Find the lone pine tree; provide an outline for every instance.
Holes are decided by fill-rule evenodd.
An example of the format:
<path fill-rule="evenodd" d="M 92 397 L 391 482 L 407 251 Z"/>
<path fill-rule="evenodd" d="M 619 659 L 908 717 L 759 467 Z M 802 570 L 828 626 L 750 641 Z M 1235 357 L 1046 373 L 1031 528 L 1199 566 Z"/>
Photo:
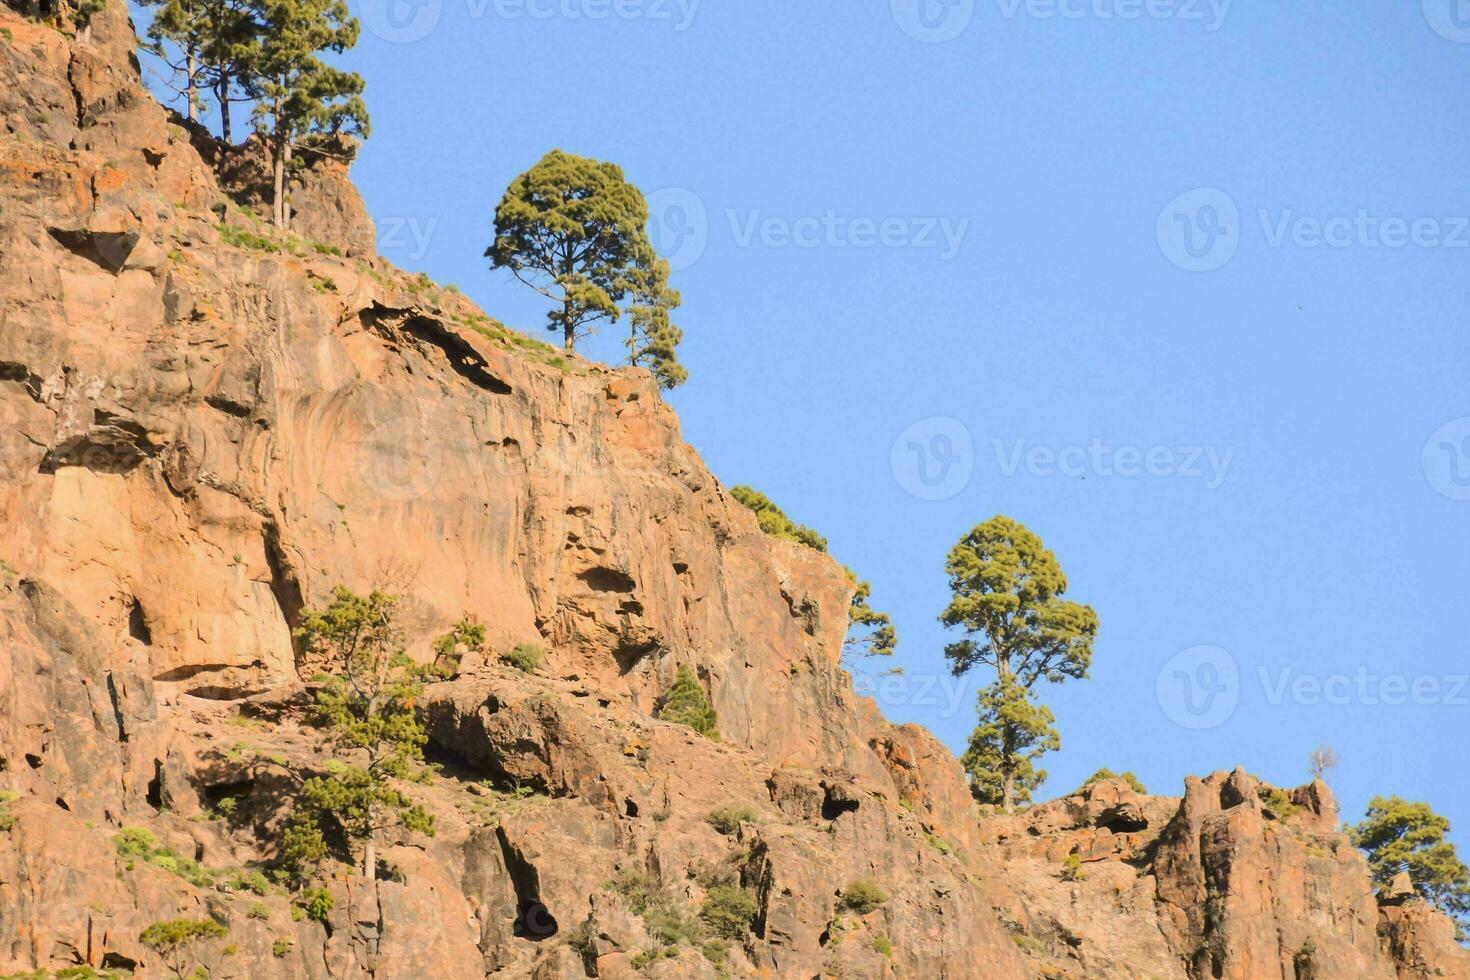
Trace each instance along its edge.
<path fill-rule="evenodd" d="M 980 720 L 967 755 L 975 798 L 1007 809 L 1024 800 L 1044 776 L 1032 763 L 1041 753 L 1060 747 L 1049 710 L 1032 703 L 1033 689 L 1040 679 L 1056 682 L 1087 676 L 1099 620 L 1091 607 L 1063 599 L 1068 581 L 1054 555 L 1027 527 L 1005 516 L 996 516 L 967 532 L 948 553 L 945 567 L 953 597 L 939 619 L 947 627 L 964 631 L 964 637 L 947 645 L 944 651 L 954 673 L 961 676 L 980 664 L 994 668 L 995 683 L 980 693 Z"/>

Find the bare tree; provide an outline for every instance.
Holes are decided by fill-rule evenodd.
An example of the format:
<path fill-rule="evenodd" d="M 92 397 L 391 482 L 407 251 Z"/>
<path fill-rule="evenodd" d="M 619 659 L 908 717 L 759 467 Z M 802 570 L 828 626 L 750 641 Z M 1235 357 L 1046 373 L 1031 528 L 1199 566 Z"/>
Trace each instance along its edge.
<path fill-rule="evenodd" d="M 1340 763 L 1340 756 L 1330 745 L 1323 743 L 1313 750 L 1309 757 L 1310 770 L 1314 779 L 1323 779 L 1328 771 L 1337 767 Z"/>

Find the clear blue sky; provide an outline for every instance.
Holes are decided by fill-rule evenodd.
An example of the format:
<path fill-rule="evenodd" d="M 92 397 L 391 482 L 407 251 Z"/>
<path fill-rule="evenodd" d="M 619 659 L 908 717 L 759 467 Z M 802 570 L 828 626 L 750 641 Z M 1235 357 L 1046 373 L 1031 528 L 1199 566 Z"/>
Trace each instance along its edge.
<path fill-rule="evenodd" d="M 1284 786 L 1303 780 L 1308 751 L 1325 740 L 1344 757 L 1332 780 L 1352 820 L 1375 792 L 1427 799 L 1470 836 L 1470 791 L 1462 755 L 1470 729 L 1470 614 L 1465 567 L 1470 554 L 1469 423 L 1430 435 L 1470 413 L 1470 187 L 1470 29 L 1450 17 L 1451 0 L 1358 5 L 1086 0 L 1057 7 L 998 0 L 932 6 L 922 21 L 912 0 L 730 0 L 681 6 L 676 0 L 533 0 L 538 17 L 519 0 L 432 0 L 420 8 L 353 4 L 370 28 L 345 62 L 366 76 L 374 133 L 354 171 L 393 260 L 459 286 L 506 322 L 540 333 L 542 302 L 481 259 L 505 184 L 552 147 L 619 162 L 661 206 L 666 247 L 686 241 L 677 273 L 689 384 L 671 395 L 689 439 L 726 483 L 749 482 L 829 537 L 833 554 L 873 581 L 875 603 L 895 616 L 909 685 L 879 699 L 888 717 L 925 723 L 959 751 L 973 722 L 973 682 L 946 702 L 924 680 L 943 676 L 944 552 L 968 527 L 999 512 L 1026 522 L 1055 550 L 1071 579 L 1071 597 L 1095 606 L 1102 622 L 1091 679 L 1044 689 L 1064 739 L 1043 796 L 1066 791 L 1099 766 L 1134 769 L 1157 792 L 1179 792 L 1184 775 L 1240 765 Z M 1240 678 L 1206 729 L 1185 728 L 1176 674 L 1222 685 L 1221 660 L 1169 662 L 1199 644 L 1227 650 Z M 1433 679 L 1440 691 L 1388 705 L 1375 697 L 1382 675 Z M 946 500 L 927 500 L 911 441 L 933 477 L 941 454 L 952 459 Z M 1112 451 L 1155 449 L 1153 475 L 1118 476 Z M 1328 682 L 1332 698 L 1274 694 L 1284 672 Z M 622 337 L 611 334 L 586 349 L 613 358 Z M 1067 453 L 1067 474 L 1025 450 Z M 960 235 L 956 252 L 929 225 Z M 1330 221 L 1330 246 L 1309 223 Z"/>

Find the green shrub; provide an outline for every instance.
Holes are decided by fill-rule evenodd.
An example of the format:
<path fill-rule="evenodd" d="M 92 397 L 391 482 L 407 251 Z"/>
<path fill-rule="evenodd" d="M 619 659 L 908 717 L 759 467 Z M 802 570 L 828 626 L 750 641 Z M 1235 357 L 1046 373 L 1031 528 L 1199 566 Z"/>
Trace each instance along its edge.
<path fill-rule="evenodd" d="M 715 935 L 723 939 L 740 940 L 749 931 L 758 911 L 755 899 L 743 889 L 734 885 L 718 885 L 708 891 L 699 913 L 701 919 Z"/>
<path fill-rule="evenodd" d="M 685 725 L 706 736 L 718 740 L 717 714 L 710 704 L 700 683 L 692 670 L 687 665 L 681 665 L 677 671 L 674 681 L 657 712 L 657 717 L 663 720 Z"/>
<path fill-rule="evenodd" d="M 500 659 L 514 668 L 527 673 L 533 673 L 539 668 L 545 657 L 544 649 L 534 644 L 524 643 L 518 643 L 511 650 L 500 653 Z"/>
<path fill-rule="evenodd" d="M 329 914 L 334 907 L 334 900 L 327 888 L 319 886 L 307 889 L 295 900 L 296 906 L 301 909 L 306 918 L 319 923 L 326 924 Z"/>
<path fill-rule="evenodd" d="M 472 616 L 466 615 L 433 643 L 435 658 L 433 664 L 433 672 L 444 679 L 452 678 L 459 670 L 462 654 L 458 649 L 462 644 L 469 652 L 483 648 L 486 635 L 485 627 L 477 622 Z"/>
<path fill-rule="evenodd" d="M 935 835 L 926 833 L 925 835 L 928 843 L 933 849 L 942 855 L 946 856 L 950 856 L 956 853 L 956 848 L 946 839 Z"/>
<path fill-rule="evenodd" d="M 1060 876 L 1064 881 L 1077 882 L 1085 880 L 1087 876 L 1081 869 L 1082 863 L 1079 853 L 1072 853 L 1065 859 Z"/>
<path fill-rule="evenodd" d="M 272 945 L 272 953 L 277 958 L 284 958 L 289 954 L 293 946 L 292 940 L 283 937 L 275 939 Z"/>
<path fill-rule="evenodd" d="M 711 812 L 707 817 L 707 822 L 723 835 L 729 835 L 735 833 L 743 822 L 753 822 L 756 818 L 756 812 L 751 807 L 722 807 Z"/>
<path fill-rule="evenodd" d="M 1261 783 L 1257 788 L 1257 795 L 1265 810 L 1278 819 L 1284 819 L 1297 813 L 1299 809 L 1292 801 L 1286 792 L 1278 788 Z"/>
<path fill-rule="evenodd" d="M 758 525 L 762 531 L 775 537 L 793 541 L 822 552 L 827 550 L 826 539 L 810 528 L 793 522 L 764 494 L 746 485 L 732 487 L 730 491 L 732 497 L 755 513 Z"/>
<path fill-rule="evenodd" d="M 850 882 L 839 894 L 838 907 L 843 910 L 850 911 L 858 915 L 865 915 L 879 907 L 887 901 L 887 897 L 876 882 L 867 877 Z"/>
<path fill-rule="evenodd" d="M 273 254 L 281 251 L 280 245 L 266 237 L 246 230 L 223 224 L 219 226 L 221 239 L 224 243 L 229 245 Z"/>
<path fill-rule="evenodd" d="M 885 935 L 880 935 L 872 937 L 871 947 L 874 951 L 888 958 L 892 959 L 893 949 L 892 944 L 889 938 Z"/>
<path fill-rule="evenodd" d="M 270 918 L 270 910 L 264 903 L 256 902 L 251 905 L 247 911 L 247 916 L 252 919 L 264 921 Z"/>
<path fill-rule="evenodd" d="M 1080 788 L 1084 788 L 1100 781 L 1112 779 L 1117 779 L 1125 781 L 1133 791 L 1142 795 L 1146 795 L 1147 791 L 1145 787 L 1132 771 L 1127 771 L 1120 773 L 1116 773 L 1107 768 L 1100 768 L 1091 776 L 1086 779 Z"/>
<path fill-rule="evenodd" d="M 153 951 L 167 964 L 177 977 L 184 977 L 196 959 L 194 949 L 201 944 L 224 936 L 227 931 L 223 925 L 211 919 L 199 920 L 177 919 L 150 924 L 140 935 L 139 940 L 144 946 Z"/>
<path fill-rule="evenodd" d="M 112 839 L 119 857 L 142 860 L 183 879 L 196 887 L 207 888 L 215 885 L 215 872 L 193 860 L 179 856 L 169 848 L 157 846 L 156 839 L 150 831 L 137 827 L 125 827 Z"/>
<path fill-rule="evenodd" d="M 6 832 L 14 828 L 18 819 L 9 810 L 9 806 L 17 797 L 16 793 L 8 791 L 0 791 L 0 832 Z"/>

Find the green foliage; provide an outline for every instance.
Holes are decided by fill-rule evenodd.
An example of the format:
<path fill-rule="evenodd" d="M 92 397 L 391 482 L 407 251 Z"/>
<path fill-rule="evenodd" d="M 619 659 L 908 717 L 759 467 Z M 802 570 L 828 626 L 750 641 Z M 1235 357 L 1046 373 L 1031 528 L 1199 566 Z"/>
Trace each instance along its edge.
<path fill-rule="evenodd" d="M 873 937 L 871 941 L 871 948 L 879 954 L 891 959 L 893 954 L 893 947 L 890 939 L 885 935 L 880 934 Z"/>
<path fill-rule="evenodd" d="M 1116 773 L 1107 768 L 1100 768 L 1083 782 L 1082 788 L 1104 780 L 1121 780 L 1128 784 L 1133 791 L 1146 796 L 1147 790 L 1133 771 L 1128 771 Z"/>
<path fill-rule="evenodd" d="M 1044 753 L 1059 748 L 1059 737 L 1052 726 L 1054 717 L 1049 709 L 1035 701 L 1031 693 L 1013 678 L 1005 678 L 981 690 L 978 696 L 977 723 L 960 762 L 969 775 L 972 795 L 979 802 L 1008 808 L 1019 802 L 1029 802 L 1032 791 L 1046 779 L 1046 771 L 1036 768 L 1035 761 Z"/>
<path fill-rule="evenodd" d="M 717 714 L 709 702 L 702 686 L 692 670 L 686 665 L 680 665 L 672 684 L 656 714 L 660 719 L 688 726 L 706 737 L 718 740 Z"/>
<path fill-rule="evenodd" d="M 742 823 L 756 822 L 757 814 L 753 808 L 746 806 L 719 807 L 708 815 L 707 820 L 719 833 L 726 835 L 734 834 Z"/>
<path fill-rule="evenodd" d="M 140 935 L 139 940 L 144 946 L 158 954 L 176 976 L 182 978 L 198 958 L 194 950 L 202 944 L 224 936 L 228 929 L 211 919 L 201 920 L 177 919 L 150 924 Z"/>
<path fill-rule="evenodd" d="M 750 930 L 758 912 L 758 906 L 753 896 L 736 884 L 721 884 L 709 889 L 699 911 L 700 918 L 715 936 L 729 940 L 742 940 Z"/>
<path fill-rule="evenodd" d="M 365 86 L 361 77 L 328 64 L 317 56 L 324 51 L 339 54 L 355 45 L 361 28 L 350 14 L 345 0 L 252 0 L 253 14 L 258 26 L 258 47 L 251 57 L 251 89 L 255 97 L 254 122 L 272 152 L 274 223 L 278 228 L 289 228 L 289 182 L 286 177 L 296 148 L 321 149 L 339 134 L 368 135 L 368 115 L 360 94 Z"/>
<path fill-rule="evenodd" d="M 334 906 L 334 900 L 327 888 L 318 886 L 306 889 L 295 899 L 295 905 L 302 910 L 306 918 L 316 922 L 325 924 Z"/>
<path fill-rule="evenodd" d="M 1266 811 L 1271 815 L 1279 819 L 1284 819 L 1298 812 L 1299 808 L 1291 800 L 1289 794 L 1278 788 L 1261 782 L 1257 787 L 1257 795 Z"/>
<path fill-rule="evenodd" d="M 1081 869 L 1082 863 L 1080 855 L 1074 852 L 1068 855 L 1063 864 L 1060 876 L 1064 881 L 1077 882 L 1085 880 L 1087 876 Z"/>
<path fill-rule="evenodd" d="M 951 549 L 945 565 L 953 598 L 939 618 L 946 627 L 962 629 L 967 637 L 948 645 L 945 652 L 957 676 L 982 663 L 995 667 L 1001 675 L 1012 675 L 1028 689 L 1041 677 L 1051 681 L 1087 677 L 1098 618 L 1090 607 L 1062 599 L 1068 583 L 1055 557 L 1034 533 L 1010 518 L 998 516 L 972 529 Z"/>
<path fill-rule="evenodd" d="M 1387 884 L 1400 872 L 1408 872 L 1417 892 L 1458 921 L 1462 927 L 1470 920 L 1470 871 L 1458 857 L 1455 846 L 1445 838 L 1451 829 L 1448 820 L 1433 811 L 1426 803 L 1409 801 L 1397 796 L 1372 798 L 1365 819 L 1349 830 L 1355 846 L 1366 852 L 1371 873 L 1376 883 Z"/>
<path fill-rule="evenodd" d="M 706 820 L 720 833 L 726 835 L 733 834 L 745 822 L 753 822 L 756 818 L 756 813 L 752 808 L 744 806 L 738 807 L 721 807 L 709 813 Z"/>
<path fill-rule="evenodd" d="M 896 630 L 888 613 L 873 609 L 869 604 L 871 586 L 870 582 L 857 580 L 856 575 L 849 569 L 847 573 L 855 588 L 849 609 L 849 633 L 844 642 L 845 651 L 858 653 L 867 656 L 890 656 L 895 653 L 897 642 Z"/>
<path fill-rule="evenodd" d="M 158 57 L 184 79 L 179 93 L 184 97 L 186 113 L 191 120 L 202 105 L 201 92 L 212 91 L 218 103 L 226 140 L 230 140 L 229 121 L 230 104 L 243 98 L 235 91 L 241 83 L 250 84 L 253 60 L 260 49 L 253 12 L 249 0 L 151 0 L 150 5 L 157 8 L 148 29 L 148 51 Z"/>
<path fill-rule="evenodd" d="M 203 888 L 213 887 L 216 881 L 214 872 L 193 860 L 180 856 L 170 848 L 159 846 L 153 834 L 145 828 L 135 827 L 124 827 L 113 839 L 114 847 L 119 857 L 142 861 L 178 876 L 196 887 Z M 128 866 L 133 866 L 130 859 Z"/>
<path fill-rule="evenodd" d="M 323 821 L 332 821 L 351 840 L 364 842 L 363 872 L 371 878 L 375 873 L 375 848 L 378 837 L 393 825 L 432 836 L 433 817 L 403 792 L 400 784 L 427 781 L 429 772 L 422 764 L 426 735 L 412 708 L 422 690 L 424 673 L 407 658 L 394 620 L 397 598 L 376 591 L 364 597 L 339 587 L 326 609 L 305 612 L 296 634 L 307 654 L 324 661 L 326 672 L 316 693 L 315 721 L 324 731 L 332 756 L 328 774 L 305 780 L 283 844 L 283 858 L 292 876 L 299 880 L 326 855 Z"/>
<path fill-rule="evenodd" d="M 870 606 L 871 584 L 858 578 L 852 570 L 843 568 L 854 590 L 849 609 L 849 633 L 844 643 L 845 652 L 868 656 L 889 656 L 895 652 L 897 643 L 896 630 L 888 614 Z M 730 489 L 731 497 L 755 513 L 758 525 L 763 532 L 775 537 L 795 542 L 825 553 L 827 549 L 827 540 L 812 529 L 794 522 L 764 494 L 747 485 L 738 485 Z"/>
<path fill-rule="evenodd" d="M 648 365 L 665 388 L 681 383 L 686 375 L 673 356 L 681 335 L 668 316 L 680 304 L 679 294 L 668 287 L 668 264 L 659 258 L 646 232 L 647 205 L 640 191 L 626 180 L 620 166 L 554 150 L 513 180 L 495 211 L 495 239 L 485 252 L 493 268 L 508 268 L 516 278 L 557 305 L 548 314 L 548 329 L 561 333 L 566 351 L 599 320 L 614 322 L 626 313 L 632 324 L 629 346 L 630 363 Z M 631 299 L 625 312 L 618 304 Z"/>
<path fill-rule="evenodd" d="M 533 673 L 539 668 L 545 657 L 545 651 L 537 645 L 526 643 L 518 643 L 510 651 L 503 651 L 500 655 L 501 660 L 524 673 Z"/>
<path fill-rule="evenodd" d="M 956 676 L 982 664 L 995 668 L 997 682 L 980 693 L 980 719 L 966 754 L 975 798 L 1010 809 L 1046 777 L 1032 763 L 1038 755 L 1060 747 L 1050 711 L 1031 701 L 1030 691 L 1041 678 L 1052 682 L 1087 677 L 1098 620 L 1092 608 L 1061 598 L 1068 585 L 1058 561 L 1035 534 L 1011 518 L 997 516 L 973 528 L 949 551 L 945 566 L 953 598 L 939 618 L 946 627 L 962 630 L 965 637 L 946 646 L 945 653 Z"/>
<path fill-rule="evenodd" d="M 251 904 L 246 914 L 249 918 L 262 921 L 268 920 L 271 914 L 269 907 L 262 903 L 256 902 Z"/>
<path fill-rule="evenodd" d="M 455 676 L 459 669 L 463 653 L 483 649 L 486 635 L 484 626 L 478 623 L 474 617 L 467 615 L 451 627 L 450 631 L 436 639 L 433 645 L 435 656 L 432 669 L 437 676 L 447 679 Z"/>
<path fill-rule="evenodd" d="M 270 891 L 270 883 L 264 874 L 257 870 L 250 870 L 237 872 L 231 875 L 227 883 L 231 890 L 248 892 L 260 896 L 268 895 Z"/>
<path fill-rule="evenodd" d="M 246 249 L 274 254 L 282 251 L 281 246 L 271 239 L 248 230 L 225 224 L 218 225 L 221 239 L 225 244 Z"/>
<path fill-rule="evenodd" d="M 277 958 L 285 958 L 291 951 L 293 944 L 289 938 L 282 937 L 274 940 L 272 944 L 272 953 Z"/>
<path fill-rule="evenodd" d="M 839 894 L 837 905 L 839 910 L 848 911 L 860 916 L 872 912 L 887 901 L 887 896 L 876 882 L 868 878 L 861 878 L 850 882 Z"/>
<path fill-rule="evenodd" d="M 954 845 L 945 838 L 927 833 L 925 835 L 928 844 L 938 853 L 945 856 L 950 856 L 956 854 L 956 849 Z"/>
<path fill-rule="evenodd" d="M 755 513 L 758 525 L 763 532 L 778 538 L 797 542 L 818 551 L 827 552 L 827 540 L 810 528 L 794 522 L 764 494 L 747 485 L 738 485 L 730 489 L 730 496 Z"/>
<path fill-rule="evenodd" d="M 9 804 L 18 798 L 16 793 L 9 791 L 0 791 L 0 832 L 7 832 L 16 826 L 17 818 L 9 809 Z"/>

